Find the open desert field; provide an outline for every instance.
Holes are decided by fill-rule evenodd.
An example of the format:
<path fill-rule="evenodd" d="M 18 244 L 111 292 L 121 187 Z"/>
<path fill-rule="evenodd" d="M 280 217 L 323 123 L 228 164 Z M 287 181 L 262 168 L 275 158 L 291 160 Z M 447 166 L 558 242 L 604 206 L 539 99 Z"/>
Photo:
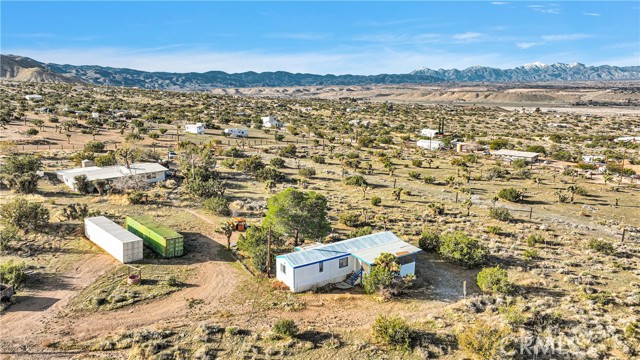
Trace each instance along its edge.
<path fill-rule="evenodd" d="M 326 87 L 223 89 L 206 92 L 177 92 L 83 85 L 0 82 L 0 230 L 0 279 L 16 283 L 16 294 L 3 304 L 0 313 L 0 359 L 421 359 L 518 358 L 522 339 L 554 339 L 570 347 L 571 353 L 541 354 L 539 358 L 637 359 L 640 351 L 640 142 L 617 139 L 640 135 L 640 91 L 629 83 L 516 87 L 507 85 Z M 277 278 L 275 261 L 267 272 L 267 247 L 273 256 L 294 252 L 294 242 L 327 244 L 389 230 L 402 240 L 421 249 L 415 259 L 415 279 L 400 288 L 326 285 L 294 294 Z M 164 258 L 145 246 L 143 259 L 124 265 L 84 236 L 84 217 L 105 216 L 122 225 L 127 216 L 147 215 L 184 236 L 184 256 Z M 169 170 L 160 182 L 90 182 L 77 192 L 58 178 L 55 171 L 79 167 L 84 159 L 100 166 L 159 163 Z M 292 191 L 325 199 L 283 221 L 272 199 Z M 394 334 L 405 336 L 398 341 L 380 336 L 381 314 L 397 322 Z M 443 143 L 434 149 L 417 146 L 424 129 L 436 129 L 444 127 L 431 141 Z M 245 218 L 250 230 L 225 233 L 223 225 L 236 216 Z M 500 156 L 499 149 L 538 153 L 534 161 Z M 504 278 L 488 287 L 481 280 L 486 268 L 496 270 Z M 248 129 L 247 138 L 225 137 L 224 129 Z M 204 123 L 203 134 L 186 133 L 186 124 Z M 284 125 L 266 129 L 262 117 L 272 116 Z M 141 271 L 140 285 L 126 283 L 130 271 Z M 293 321 L 296 332 L 281 331 L 281 318 Z M 298 209 L 293 201 L 281 206 L 281 213 Z M 299 224 L 311 216 L 325 225 Z M 24 99 L 30 93 L 43 96 L 38 102 Z"/>

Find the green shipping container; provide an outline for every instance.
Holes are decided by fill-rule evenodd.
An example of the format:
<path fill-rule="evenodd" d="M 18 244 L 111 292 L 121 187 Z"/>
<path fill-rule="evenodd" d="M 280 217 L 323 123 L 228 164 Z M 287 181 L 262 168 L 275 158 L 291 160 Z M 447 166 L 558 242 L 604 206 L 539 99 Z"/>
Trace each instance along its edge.
<path fill-rule="evenodd" d="M 164 257 L 175 257 L 184 255 L 184 237 L 175 231 L 160 224 L 149 217 L 140 216 L 134 217 L 127 217 L 125 221 L 125 226 L 127 230 L 142 238 L 145 245 Z"/>

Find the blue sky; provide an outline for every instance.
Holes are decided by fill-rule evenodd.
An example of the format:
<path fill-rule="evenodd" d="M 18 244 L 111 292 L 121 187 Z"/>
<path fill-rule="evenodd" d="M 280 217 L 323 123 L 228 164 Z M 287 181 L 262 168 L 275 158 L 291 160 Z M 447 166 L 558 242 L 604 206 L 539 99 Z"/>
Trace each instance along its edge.
<path fill-rule="evenodd" d="M 295 72 L 346 74 L 406 73 L 421 67 L 438 68 L 464 68 L 477 65 L 507 68 L 534 62 L 580 62 L 589 65 L 640 65 L 640 2 L 579 2 L 575 1 L 537 2 L 512 1 L 474 2 L 150 2 L 50 2 L 1 1 L 1 52 L 27 56 L 45 62 L 126 67 L 151 71 L 201 72 L 218 69 L 229 72 L 281 70 Z"/>

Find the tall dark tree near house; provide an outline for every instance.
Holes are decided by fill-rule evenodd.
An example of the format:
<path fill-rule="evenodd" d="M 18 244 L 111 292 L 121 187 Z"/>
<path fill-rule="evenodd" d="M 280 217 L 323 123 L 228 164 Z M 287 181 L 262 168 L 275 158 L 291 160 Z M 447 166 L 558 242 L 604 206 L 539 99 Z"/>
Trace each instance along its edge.
<path fill-rule="evenodd" d="M 313 191 L 303 192 L 293 188 L 289 188 L 269 198 L 267 208 L 267 214 L 265 220 L 265 224 L 272 225 L 277 229 L 294 237 L 294 246 L 298 245 L 301 239 L 309 238 L 318 240 L 330 233 L 330 224 L 327 218 L 327 200 L 324 196 Z"/>
<path fill-rule="evenodd" d="M 120 148 L 116 150 L 116 156 L 123 164 L 127 169 L 130 169 L 131 164 L 136 161 L 139 157 L 139 151 L 130 147 L 126 146 Z"/>
<path fill-rule="evenodd" d="M 187 146 L 181 156 L 180 164 L 182 173 L 187 177 L 188 181 L 195 181 L 199 179 L 205 181 L 212 177 L 211 174 L 216 165 L 216 160 L 211 153 L 211 150 L 209 146 L 200 146 L 193 144 Z"/>

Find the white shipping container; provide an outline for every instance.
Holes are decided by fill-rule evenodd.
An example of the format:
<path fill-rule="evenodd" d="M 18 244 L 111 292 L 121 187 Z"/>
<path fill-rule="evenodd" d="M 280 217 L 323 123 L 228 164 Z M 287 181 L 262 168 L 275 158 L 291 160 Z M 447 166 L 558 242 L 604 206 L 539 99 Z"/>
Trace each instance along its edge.
<path fill-rule="evenodd" d="M 139 237 L 125 229 L 109 219 L 103 216 L 85 218 L 85 233 L 86 237 L 110 254 L 122 263 L 127 263 L 137 261 L 143 259 L 143 240 Z"/>

